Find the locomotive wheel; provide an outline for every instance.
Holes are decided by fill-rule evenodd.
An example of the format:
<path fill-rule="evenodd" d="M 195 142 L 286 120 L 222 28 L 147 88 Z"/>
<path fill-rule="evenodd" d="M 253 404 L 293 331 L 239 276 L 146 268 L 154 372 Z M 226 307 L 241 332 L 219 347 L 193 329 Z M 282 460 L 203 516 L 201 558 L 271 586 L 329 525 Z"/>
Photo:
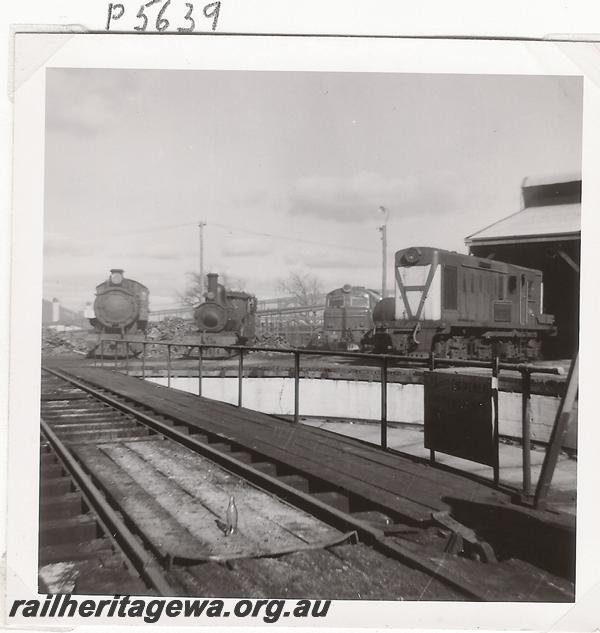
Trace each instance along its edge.
<path fill-rule="evenodd" d="M 461 336 L 454 336 L 449 339 L 447 349 L 447 357 L 451 359 L 464 359 L 468 357 L 467 347 L 467 343 L 465 337 Z"/>
<path fill-rule="evenodd" d="M 541 341 L 534 337 L 527 338 L 523 337 L 508 336 L 504 338 L 485 338 L 480 335 L 471 335 L 456 333 L 452 335 L 438 335 L 434 337 L 430 348 L 436 357 L 449 359 L 489 361 L 493 360 L 495 347 L 501 360 L 507 362 L 514 362 L 533 361 L 541 359 Z M 377 334 L 373 336 L 366 337 L 363 341 L 363 349 L 379 354 L 387 353 L 391 350 L 397 354 L 406 355 L 411 354 L 410 343 L 410 335 L 394 335 L 392 339 L 389 335 Z"/>
<path fill-rule="evenodd" d="M 434 337 L 433 341 L 432 350 L 436 357 L 447 358 L 447 338 L 438 336 L 439 337 Z"/>
<path fill-rule="evenodd" d="M 537 339 L 532 338 L 528 339 L 525 351 L 525 355 L 528 360 L 542 360 L 541 347 L 541 342 Z"/>
<path fill-rule="evenodd" d="M 480 337 L 477 339 L 476 348 L 477 352 L 476 359 L 481 360 L 487 361 L 492 360 L 493 354 L 493 345 L 489 340 L 485 340 Z"/>
<path fill-rule="evenodd" d="M 131 359 L 139 357 L 144 349 L 141 343 L 129 342 L 127 351 L 126 347 L 127 341 L 124 340 L 117 343 L 111 342 L 105 342 L 102 346 L 99 342 L 94 344 L 88 349 L 87 358 L 100 358 L 101 354 L 106 360 L 114 359 L 116 353 L 116 357 L 119 361 L 128 357 Z"/>
<path fill-rule="evenodd" d="M 500 354 L 503 359 L 510 360 L 517 360 L 521 356 L 520 352 L 520 348 L 519 341 L 515 339 L 509 339 L 502 342 L 501 346 L 501 350 Z"/>
<path fill-rule="evenodd" d="M 370 337 L 368 341 L 366 341 L 365 345 L 372 348 L 374 354 L 385 354 L 390 352 L 390 350 L 397 351 L 393 344 L 391 337 L 387 334 L 376 333 L 374 336 Z"/>

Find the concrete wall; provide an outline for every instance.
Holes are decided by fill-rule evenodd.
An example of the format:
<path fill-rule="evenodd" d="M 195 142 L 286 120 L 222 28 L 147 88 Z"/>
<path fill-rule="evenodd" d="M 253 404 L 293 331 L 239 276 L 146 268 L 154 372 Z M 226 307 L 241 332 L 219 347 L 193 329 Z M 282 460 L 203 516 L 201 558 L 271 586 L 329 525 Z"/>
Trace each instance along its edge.
<path fill-rule="evenodd" d="M 309 416 L 377 420 L 380 416 L 380 387 L 378 382 L 321 379 L 300 379 L 300 415 Z M 269 414 L 292 415 L 294 410 L 294 381 L 290 378 L 256 378 L 246 377 L 243 382 L 243 406 Z M 423 424 L 424 392 L 423 385 L 388 383 L 388 421 Z M 531 435 L 534 440 L 547 441 L 549 436 L 560 401 L 559 397 L 533 395 L 531 399 L 532 420 Z M 500 423 L 500 434 L 521 438 L 521 397 L 520 393 L 500 392 L 499 401 Z M 203 396 L 237 405 L 238 378 L 203 378 Z M 177 377 L 171 380 L 171 387 L 197 394 L 198 384 L 197 378 Z M 576 429 L 572 429 L 565 445 L 576 449 Z M 149 378 L 154 383 L 167 385 L 167 378 Z"/>

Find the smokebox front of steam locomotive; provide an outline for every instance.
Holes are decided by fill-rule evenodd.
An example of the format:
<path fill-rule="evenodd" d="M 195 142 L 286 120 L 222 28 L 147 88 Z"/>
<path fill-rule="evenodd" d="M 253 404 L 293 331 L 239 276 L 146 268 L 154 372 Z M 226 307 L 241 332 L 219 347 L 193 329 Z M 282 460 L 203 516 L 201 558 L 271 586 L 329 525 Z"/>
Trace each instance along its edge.
<path fill-rule="evenodd" d="M 227 321 L 227 316 L 226 311 L 222 306 L 217 303 L 213 303 L 207 302 L 197 307 L 194 314 L 197 326 L 200 331 L 209 332 L 219 332 L 224 329 Z"/>
<path fill-rule="evenodd" d="M 105 293 L 97 297 L 94 304 L 94 309 L 97 319 L 106 327 L 126 327 L 134 323 L 138 315 L 138 306 L 135 297 L 123 290 L 118 288 L 112 288 Z"/>

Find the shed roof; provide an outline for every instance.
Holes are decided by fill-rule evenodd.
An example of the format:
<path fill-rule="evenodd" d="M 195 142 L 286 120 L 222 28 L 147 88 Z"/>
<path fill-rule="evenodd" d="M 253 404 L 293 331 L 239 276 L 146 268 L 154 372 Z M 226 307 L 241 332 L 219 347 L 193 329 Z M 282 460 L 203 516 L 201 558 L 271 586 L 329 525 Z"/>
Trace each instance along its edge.
<path fill-rule="evenodd" d="M 567 172 L 569 173 L 551 174 L 547 173 L 527 175 L 524 179 L 522 185 L 524 187 L 551 185 L 556 185 L 560 186 L 562 184 L 577 181 L 581 181 L 581 172 Z"/>
<path fill-rule="evenodd" d="M 581 231 L 581 204 L 577 203 L 529 207 L 502 219 L 465 238 L 467 244 L 478 242 L 517 242 L 546 241 L 550 239 L 578 239 Z"/>

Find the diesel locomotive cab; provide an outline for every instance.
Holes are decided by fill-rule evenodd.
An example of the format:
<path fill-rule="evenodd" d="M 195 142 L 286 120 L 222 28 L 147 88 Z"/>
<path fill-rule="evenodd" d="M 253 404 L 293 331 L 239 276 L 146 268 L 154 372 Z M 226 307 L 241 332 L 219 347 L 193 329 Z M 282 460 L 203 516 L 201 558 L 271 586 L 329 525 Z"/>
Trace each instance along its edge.
<path fill-rule="evenodd" d="M 504 359 L 519 360 L 533 360 L 540 357 L 541 342 L 555 332 L 552 315 L 543 314 L 542 275 L 539 271 L 501 262 L 428 247 L 412 247 L 397 252 L 395 256 L 395 297 L 381 301 L 374 311 L 374 328 L 363 340 L 364 346 L 377 352 L 392 352 L 404 355 L 425 355 L 433 352 L 436 356 L 487 360 L 496 352 Z"/>
<path fill-rule="evenodd" d="M 378 293 L 363 286 L 354 286 L 346 284 L 342 287 L 334 290 L 327 294 L 325 304 L 323 320 L 323 332 L 321 345 L 329 349 L 336 349 L 344 351 L 350 351 L 359 349 L 361 340 L 364 335 L 373 325 L 371 312 L 381 297 Z"/>

